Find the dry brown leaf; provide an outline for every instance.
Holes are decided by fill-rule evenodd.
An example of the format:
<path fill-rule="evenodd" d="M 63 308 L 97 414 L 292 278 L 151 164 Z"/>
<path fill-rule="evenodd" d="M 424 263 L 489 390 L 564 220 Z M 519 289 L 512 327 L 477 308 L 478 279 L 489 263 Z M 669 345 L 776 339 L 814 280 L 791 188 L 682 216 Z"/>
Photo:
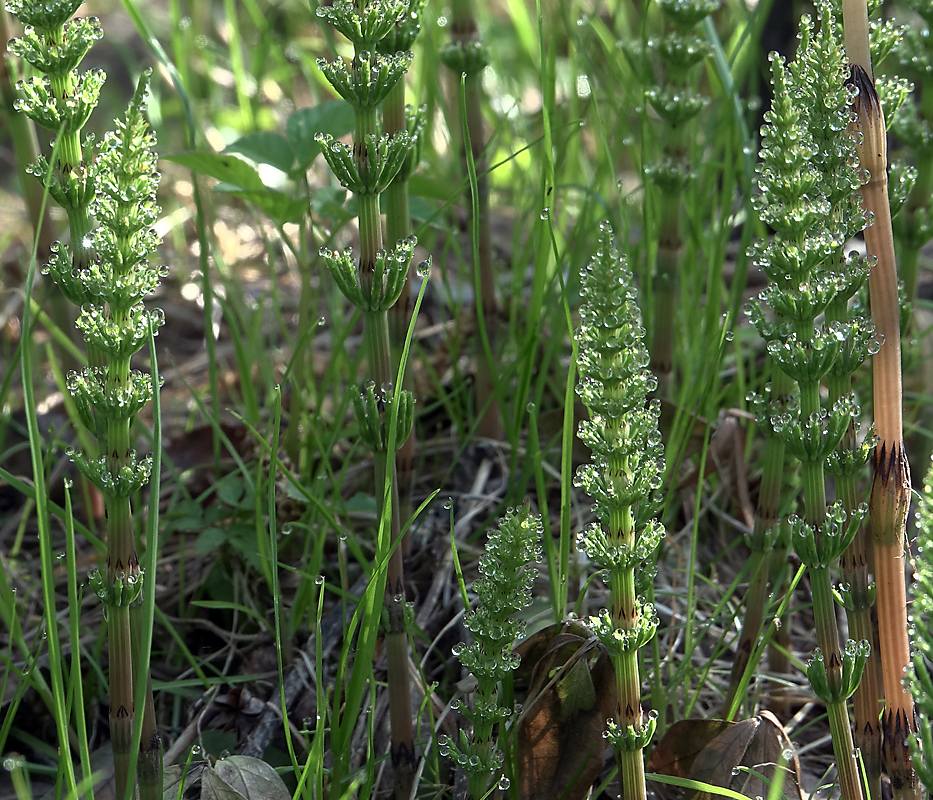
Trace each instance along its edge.
<path fill-rule="evenodd" d="M 777 772 L 777 763 L 783 752 L 793 755 L 783 772 L 783 793 L 785 797 L 800 798 L 800 766 L 792 744 L 778 720 L 769 711 L 763 711 L 758 716 L 734 723 L 721 720 L 686 720 L 674 724 L 654 749 L 648 763 L 648 771 L 656 773 L 691 779 L 733 790 L 747 796 L 766 796 Z M 691 800 L 710 800 L 709 793 L 694 793 Z"/>
<path fill-rule="evenodd" d="M 716 719 L 700 720 L 691 719 L 677 722 L 670 726 L 660 741 L 653 747 L 647 766 L 648 772 L 683 778 L 691 777 L 690 773 L 697 756 L 710 741 L 734 723 Z"/>
<path fill-rule="evenodd" d="M 518 745 L 521 797 L 525 800 L 582 800 L 601 770 L 606 746 L 603 732 L 618 703 L 613 669 L 608 656 L 585 626 L 572 622 L 550 627 L 532 637 L 520 647 L 526 679 L 530 680 L 531 686 L 518 727 Z"/>

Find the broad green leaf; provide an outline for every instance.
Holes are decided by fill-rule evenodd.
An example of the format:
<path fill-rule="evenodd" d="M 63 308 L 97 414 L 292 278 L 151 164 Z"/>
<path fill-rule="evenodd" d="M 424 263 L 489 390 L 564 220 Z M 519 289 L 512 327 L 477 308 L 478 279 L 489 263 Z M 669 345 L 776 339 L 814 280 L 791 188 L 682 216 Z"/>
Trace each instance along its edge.
<path fill-rule="evenodd" d="M 237 506 L 245 494 L 245 483 L 241 475 L 234 473 L 230 473 L 216 482 L 215 487 L 216 496 L 229 506 Z"/>
<path fill-rule="evenodd" d="M 221 529 L 216 527 L 208 527 L 199 534 L 195 544 L 195 552 L 200 555 L 206 554 L 221 546 L 225 542 L 227 537 L 225 532 Z"/>
<path fill-rule="evenodd" d="M 248 134 L 227 146 L 223 152 L 241 155 L 257 163 L 269 165 L 286 174 L 291 173 L 295 158 L 295 151 L 288 139 L 277 133 L 269 131 L 261 131 Z"/>
<path fill-rule="evenodd" d="M 256 191 L 225 186 L 217 188 L 218 190 L 252 203 L 276 223 L 281 224 L 289 222 L 297 222 L 307 212 L 308 204 L 305 199 L 296 199 L 276 190 L 266 189 Z"/>
<path fill-rule="evenodd" d="M 417 172 L 409 181 L 409 192 L 412 197 L 420 197 L 446 202 L 461 189 L 447 180 L 433 178 Z"/>
<path fill-rule="evenodd" d="M 356 493 L 345 502 L 347 512 L 368 513 L 375 513 L 377 509 L 375 498 L 371 495 L 360 493 Z"/>
<path fill-rule="evenodd" d="M 320 152 L 320 147 L 315 140 L 315 135 L 320 132 L 339 138 L 353 130 L 355 123 L 353 108 L 345 100 L 332 100 L 308 108 L 296 110 L 289 118 L 286 124 L 286 134 L 295 154 L 299 168 L 304 169 L 310 165 Z"/>
<path fill-rule="evenodd" d="M 223 153 L 205 153 L 194 152 L 171 155 L 164 159 L 182 165 L 202 174 L 247 190 L 265 190 L 265 185 L 255 168 L 237 156 Z"/>

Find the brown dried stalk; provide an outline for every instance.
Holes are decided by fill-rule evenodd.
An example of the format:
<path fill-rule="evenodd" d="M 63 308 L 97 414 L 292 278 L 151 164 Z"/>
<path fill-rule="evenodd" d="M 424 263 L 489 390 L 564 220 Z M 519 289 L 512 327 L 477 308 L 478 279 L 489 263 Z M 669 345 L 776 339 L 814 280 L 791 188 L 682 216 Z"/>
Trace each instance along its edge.
<path fill-rule="evenodd" d="M 858 90 L 854 103 L 860 140 L 857 147 L 861 167 L 869 172 L 870 180 L 860 189 L 865 206 L 875 219 L 865 232 L 867 251 L 878 259 L 869 277 L 871 316 L 883 345 L 872 360 L 873 370 L 875 427 L 879 442 L 873 458 L 874 474 L 870 505 L 870 518 L 874 541 L 877 609 L 885 702 L 882 724 L 884 757 L 895 798 L 921 798 L 920 787 L 910 759 L 908 740 L 916 727 L 913 698 L 902 682 L 910 661 L 905 579 L 906 524 L 910 498 L 910 473 L 903 440 L 901 356 L 897 275 L 887 182 L 886 133 L 884 118 L 873 80 L 868 44 L 867 10 L 863 0 L 850 0 L 843 3 L 847 53 L 852 64 L 851 81 Z"/>

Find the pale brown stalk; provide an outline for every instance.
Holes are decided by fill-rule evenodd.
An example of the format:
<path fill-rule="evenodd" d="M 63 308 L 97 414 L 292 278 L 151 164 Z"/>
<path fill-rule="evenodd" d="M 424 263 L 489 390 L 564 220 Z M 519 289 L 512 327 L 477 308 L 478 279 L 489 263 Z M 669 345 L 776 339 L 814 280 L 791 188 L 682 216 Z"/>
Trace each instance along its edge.
<path fill-rule="evenodd" d="M 874 455 L 874 477 L 871 495 L 870 514 L 874 543 L 878 617 L 885 704 L 882 720 L 884 758 L 895 798 L 921 798 L 920 786 L 909 757 L 908 738 L 916 730 L 913 698 L 901 682 L 910 662 L 905 580 L 905 553 L 906 525 L 910 496 L 910 474 L 903 441 L 901 356 L 897 276 L 887 183 L 886 132 L 882 109 L 874 85 L 868 46 L 867 11 L 863 0 L 850 0 L 843 4 L 847 52 L 852 66 L 852 81 L 859 91 L 854 103 L 860 140 L 857 147 L 861 167 L 869 172 L 870 180 L 860 189 L 866 208 L 875 218 L 864 234 L 868 253 L 878 258 L 869 278 L 871 316 L 883 345 L 873 359 L 875 429 L 880 441 Z"/>

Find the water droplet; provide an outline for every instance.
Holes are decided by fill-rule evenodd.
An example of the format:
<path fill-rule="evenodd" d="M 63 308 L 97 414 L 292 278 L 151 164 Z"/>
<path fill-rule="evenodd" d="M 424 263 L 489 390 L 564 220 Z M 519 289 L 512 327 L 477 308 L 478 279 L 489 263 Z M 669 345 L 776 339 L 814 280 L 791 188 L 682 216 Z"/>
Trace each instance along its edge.
<path fill-rule="evenodd" d="M 500 791 L 507 791 L 510 787 L 510 781 L 508 777 L 502 776 L 498 783 L 498 787 Z"/>
<path fill-rule="evenodd" d="M 3 767 L 6 771 L 11 772 L 24 766 L 24 760 L 21 756 L 15 755 L 10 755 L 3 759 Z"/>
<path fill-rule="evenodd" d="M 448 510 L 452 509 L 453 505 L 453 503 L 452 498 L 448 498 L 444 503 L 443 505 L 444 509 Z"/>
<path fill-rule="evenodd" d="M 323 575 L 318 575 L 315 579 L 315 584 L 318 586 L 322 586 L 325 584 L 325 580 Z"/>
<path fill-rule="evenodd" d="M 550 211 L 549 207 L 545 207 L 540 213 L 539 218 L 543 221 L 547 221 L 549 218 L 549 211 Z"/>

